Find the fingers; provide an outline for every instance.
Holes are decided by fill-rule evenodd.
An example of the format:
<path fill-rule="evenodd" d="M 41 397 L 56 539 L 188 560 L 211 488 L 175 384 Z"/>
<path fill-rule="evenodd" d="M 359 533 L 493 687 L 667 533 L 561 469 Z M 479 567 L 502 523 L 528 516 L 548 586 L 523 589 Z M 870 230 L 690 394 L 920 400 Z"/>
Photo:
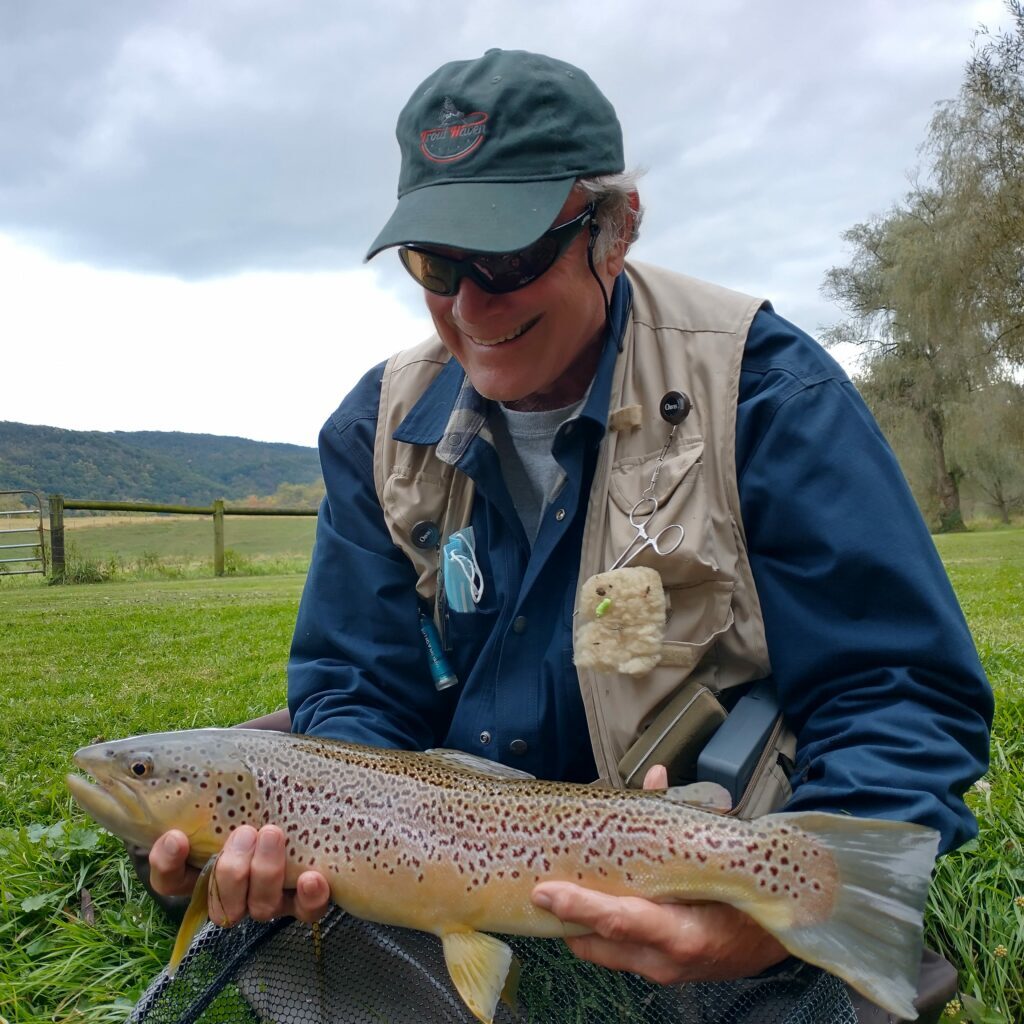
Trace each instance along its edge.
<path fill-rule="evenodd" d="M 668 781 L 667 768 L 663 765 L 653 765 L 648 770 L 644 778 L 643 787 L 644 790 L 656 790 L 668 788 Z"/>
<path fill-rule="evenodd" d="M 605 939 L 618 943 L 642 942 L 649 945 L 674 939 L 678 927 L 664 913 L 668 908 L 640 898 L 611 896 L 570 883 L 540 883 L 533 891 L 533 903 L 545 907 L 562 920 L 583 926 Z"/>
<path fill-rule="evenodd" d="M 279 828 L 272 826 L 264 826 L 257 835 L 256 846 L 251 858 L 247 899 L 248 912 L 255 920 L 269 920 L 283 913 L 285 867 L 285 837 Z"/>
<path fill-rule="evenodd" d="M 576 955 L 605 967 L 638 973 L 660 985 L 696 979 L 701 973 L 691 974 L 694 952 L 685 948 L 685 923 L 672 920 L 664 907 L 639 898 L 610 896 L 567 883 L 543 883 L 534 889 L 534 903 L 544 906 L 561 919 L 590 929 L 592 933 L 565 940 Z M 664 947 L 672 947 L 675 957 L 669 954 Z"/>
<path fill-rule="evenodd" d="M 691 905 L 656 904 L 640 898 L 610 896 L 567 883 L 542 883 L 534 889 L 533 900 L 563 920 L 589 929 L 591 933 L 566 940 L 577 956 L 610 968 L 635 972 L 661 984 L 689 981 L 714 981 L 750 976 L 786 958 L 786 950 L 748 916 L 730 906 L 718 903 Z"/>
<path fill-rule="evenodd" d="M 171 830 L 158 838 L 149 853 L 150 875 L 150 883 L 155 891 L 163 896 L 188 895 L 194 887 L 199 872 L 188 865 L 189 843 L 187 836 L 179 830 Z"/>
<path fill-rule="evenodd" d="M 298 919 L 310 924 L 316 922 L 326 913 L 331 896 L 329 886 L 325 877 L 317 871 L 306 871 L 299 877 L 290 913 Z"/>
<path fill-rule="evenodd" d="M 249 886 L 251 866 L 257 843 L 257 831 L 250 826 L 241 826 L 231 833 L 219 855 L 210 888 L 208 904 L 208 912 L 212 921 L 223 927 L 229 927 L 242 919 L 248 911 Z"/>
<path fill-rule="evenodd" d="M 293 916 L 307 923 L 312 923 L 320 919 L 326 911 L 330 900 L 330 890 L 326 878 L 317 871 L 308 871 L 299 876 L 295 893 L 285 889 L 286 867 L 286 845 L 284 835 L 278 826 L 268 825 L 257 831 L 249 826 L 241 826 L 232 833 L 220 854 L 210 889 L 209 910 L 211 919 L 225 928 L 235 924 L 247 914 L 256 920 L 264 921 L 283 916 Z"/>

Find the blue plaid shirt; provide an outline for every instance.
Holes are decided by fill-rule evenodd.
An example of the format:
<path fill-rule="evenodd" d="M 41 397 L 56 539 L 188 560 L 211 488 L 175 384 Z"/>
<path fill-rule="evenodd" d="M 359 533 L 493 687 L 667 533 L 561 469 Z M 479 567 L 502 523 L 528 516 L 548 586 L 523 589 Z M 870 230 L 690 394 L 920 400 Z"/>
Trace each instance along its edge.
<path fill-rule="evenodd" d="M 766 307 L 755 316 L 744 350 L 737 412 L 736 459 L 744 529 L 764 619 L 773 676 L 785 712 L 799 739 L 791 810 L 827 810 L 921 822 L 942 832 L 944 850 L 960 844 L 976 830 L 961 793 L 985 770 L 993 699 L 951 586 L 893 454 L 844 371 L 813 340 Z M 565 485 L 545 512 L 532 549 L 508 493 L 494 449 L 478 433 L 488 409 L 454 360 L 444 368 L 394 434 L 400 441 L 435 445 L 458 422 L 456 450 L 439 452 L 476 482 L 472 521 L 485 592 L 475 612 L 448 612 L 446 644 L 459 685 L 438 693 L 433 684 L 418 623 L 415 571 L 388 534 L 375 493 L 372 464 L 382 365 L 368 372 L 324 425 L 319 444 L 327 495 L 321 508 L 312 562 L 300 608 L 289 666 L 289 700 L 294 730 L 362 743 L 411 749 L 450 746 L 513 765 L 543 778 L 588 782 L 596 775 L 572 653 L 572 616 L 587 495 L 605 425 L 617 343 L 629 315 L 629 285 L 622 276 L 613 294 L 611 324 L 591 390 L 579 415 L 559 429 L 551 450 L 567 475 Z"/>

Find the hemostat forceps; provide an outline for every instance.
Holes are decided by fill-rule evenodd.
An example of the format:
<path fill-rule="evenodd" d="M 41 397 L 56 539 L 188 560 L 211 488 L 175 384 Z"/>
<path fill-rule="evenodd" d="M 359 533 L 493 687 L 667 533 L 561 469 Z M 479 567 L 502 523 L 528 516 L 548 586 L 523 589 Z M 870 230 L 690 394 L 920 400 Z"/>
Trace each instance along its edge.
<path fill-rule="evenodd" d="M 659 503 L 653 495 L 645 495 L 638 500 L 629 513 L 629 521 L 636 531 L 636 535 L 615 562 L 610 567 L 610 571 L 628 564 L 645 549 L 651 547 L 657 555 L 663 556 L 674 552 L 683 541 L 685 530 L 681 524 L 675 523 L 665 526 L 652 537 L 647 531 L 647 526 L 658 511 Z"/>

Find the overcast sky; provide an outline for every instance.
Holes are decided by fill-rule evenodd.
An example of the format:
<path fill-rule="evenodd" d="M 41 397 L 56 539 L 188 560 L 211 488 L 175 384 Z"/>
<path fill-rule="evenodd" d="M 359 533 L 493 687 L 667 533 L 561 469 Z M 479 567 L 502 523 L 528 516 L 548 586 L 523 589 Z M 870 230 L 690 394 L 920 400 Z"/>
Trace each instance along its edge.
<path fill-rule="evenodd" d="M 976 27 L 1007 22 L 1001 0 L 632 0 L 479 0 L 472 2 L 309 0 L 0 0 L 0 418 L 81 429 L 186 430 L 313 445 L 322 422 L 366 368 L 430 333 L 418 290 L 389 252 L 364 266 L 363 253 L 393 209 L 398 171 L 394 119 L 415 86 L 442 62 L 478 56 L 492 46 L 542 51 L 583 67 L 612 101 L 625 128 L 627 164 L 644 169 L 645 231 L 632 256 L 770 298 L 780 313 L 813 333 L 842 317 L 819 293 L 826 269 L 846 259 L 841 232 L 886 209 L 903 195 L 936 102 L 956 95 Z"/>

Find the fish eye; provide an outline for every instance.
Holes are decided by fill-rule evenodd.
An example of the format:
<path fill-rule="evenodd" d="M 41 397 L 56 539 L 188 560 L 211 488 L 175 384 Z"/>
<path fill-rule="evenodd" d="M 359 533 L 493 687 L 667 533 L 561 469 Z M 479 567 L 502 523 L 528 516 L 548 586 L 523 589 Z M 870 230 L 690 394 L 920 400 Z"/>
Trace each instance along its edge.
<path fill-rule="evenodd" d="M 138 778 L 144 778 L 151 774 L 153 766 L 152 761 L 149 757 L 137 757 L 130 762 L 129 769 L 134 776 Z"/>

